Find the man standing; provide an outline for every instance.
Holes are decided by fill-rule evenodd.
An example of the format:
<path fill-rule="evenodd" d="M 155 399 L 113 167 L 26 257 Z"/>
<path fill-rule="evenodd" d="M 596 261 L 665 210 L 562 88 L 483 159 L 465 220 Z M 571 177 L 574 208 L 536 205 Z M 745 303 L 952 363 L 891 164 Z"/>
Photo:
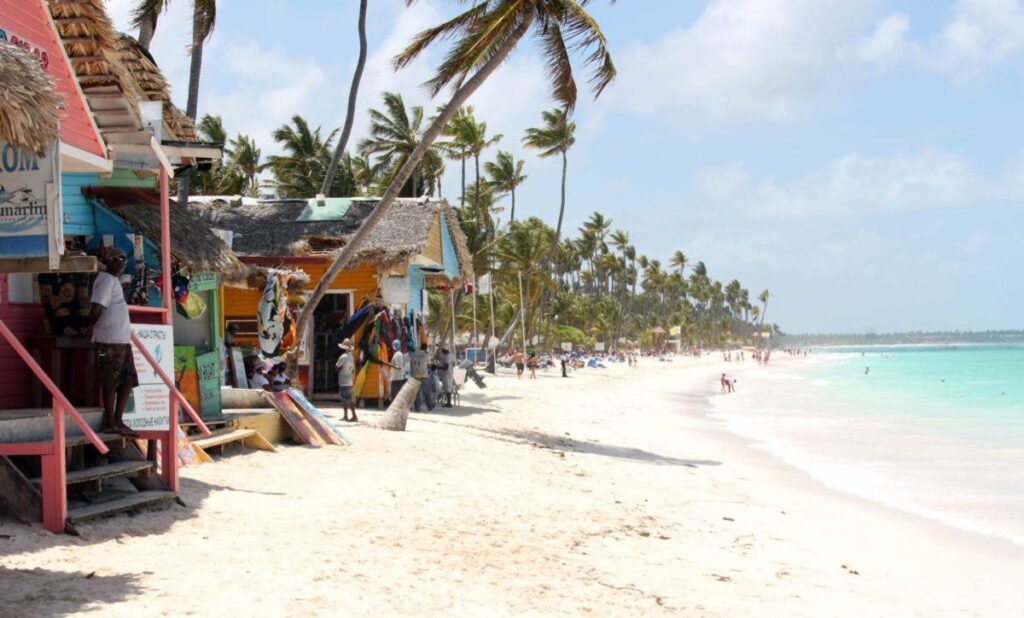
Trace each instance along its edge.
<path fill-rule="evenodd" d="M 410 369 L 411 377 L 420 382 L 421 386 L 417 394 L 414 407 L 415 411 L 419 412 L 421 408 L 428 402 L 428 397 L 425 390 L 429 388 L 428 382 L 429 374 L 429 355 L 427 351 L 427 344 L 421 344 L 420 349 L 412 353 L 410 360 Z"/>
<path fill-rule="evenodd" d="M 393 354 L 390 361 L 391 373 L 390 383 L 391 393 L 391 398 L 394 399 L 406 382 L 405 375 L 405 356 L 402 350 L 401 341 L 397 339 L 393 343 Z"/>
<path fill-rule="evenodd" d="M 97 371 L 100 376 L 104 410 L 103 415 L 104 429 L 132 437 L 138 437 L 137 433 L 124 423 L 123 416 L 133 389 L 139 384 L 131 347 L 131 334 L 129 313 L 119 278 L 126 265 L 127 257 L 125 252 L 115 247 L 107 250 L 103 260 L 107 271 L 99 273 L 93 285 L 90 320 L 93 331 L 92 340 L 95 345 L 97 361 Z"/>
<path fill-rule="evenodd" d="M 350 409 L 352 416 L 351 422 L 358 422 L 355 409 L 353 395 L 354 363 L 351 353 L 353 347 L 350 339 L 346 338 L 338 345 L 342 351 L 337 361 L 335 366 L 338 373 L 339 393 L 344 415 L 343 421 L 349 421 L 348 414 Z"/>

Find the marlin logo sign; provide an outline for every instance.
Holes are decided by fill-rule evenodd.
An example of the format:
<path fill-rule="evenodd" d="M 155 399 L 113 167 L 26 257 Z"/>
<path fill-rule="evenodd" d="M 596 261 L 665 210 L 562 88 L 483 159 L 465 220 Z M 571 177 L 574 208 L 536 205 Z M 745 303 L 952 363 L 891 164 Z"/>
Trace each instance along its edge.
<path fill-rule="evenodd" d="M 56 144 L 46 156 L 40 157 L 30 151 L 0 142 L 0 257 L 13 258 L 27 258 L 50 257 L 52 262 L 54 249 L 59 256 L 63 249 L 59 193 L 59 166 L 55 159 Z"/>

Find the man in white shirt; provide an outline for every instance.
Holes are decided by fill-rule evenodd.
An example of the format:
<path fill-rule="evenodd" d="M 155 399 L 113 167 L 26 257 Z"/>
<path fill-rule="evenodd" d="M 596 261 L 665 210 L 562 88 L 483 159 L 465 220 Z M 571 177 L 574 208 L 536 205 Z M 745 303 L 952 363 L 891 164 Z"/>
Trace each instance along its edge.
<path fill-rule="evenodd" d="M 104 429 L 133 437 L 139 435 L 124 423 L 123 416 L 133 389 L 139 384 L 131 347 L 131 332 L 128 308 L 119 279 L 126 266 L 127 258 L 125 251 L 115 248 L 109 248 L 102 257 L 107 271 L 99 273 L 93 284 L 90 320 L 97 359 L 97 372 L 100 377 L 104 409 L 103 416 Z"/>
<path fill-rule="evenodd" d="M 253 376 L 249 381 L 250 387 L 254 389 L 267 390 L 267 391 L 271 390 L 270 382 L 264 374 L 265 370 L 261 361 L 255 368 Z"/>
<path fill-rule="evenodd" d="M 339 345 L 342 351 L 341 354 L 336 362 L 335 367 L 338 372 L 339 393 L 344 415 L 343 421 L 349 421 L 348 415 L 350 409 L 353 422 L 359 422 L 356 414 L 353 396 L 354 366 L 354 361 L 351 354 L 353 347 L 350 339 L 346 338 Z"/>
<path fill-rule="evenodd" d="M 406 382 L 405 361 L 405 356 L 402 350 L 401 341 L 397 339 L 393 343 L 393 354 L 390 361 L 391 372 L 390 383 L 390 395 L 393 400 Z"/>

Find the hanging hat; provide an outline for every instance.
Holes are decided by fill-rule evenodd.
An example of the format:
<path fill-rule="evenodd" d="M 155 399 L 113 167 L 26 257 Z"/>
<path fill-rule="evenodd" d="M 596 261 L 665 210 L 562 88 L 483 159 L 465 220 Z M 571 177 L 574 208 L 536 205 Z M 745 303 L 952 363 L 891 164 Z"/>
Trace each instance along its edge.
<path fill-rule="evenodd" d="M 352 351 L 353 347 L 351 340 L 352 339 L 346 338 L 339 344 L 339 348 L 343 350 Z"/>
<path fill-rule="evenodd" d="M 398 338 L 393 341 L 393 349 L 396 350 L 400 350 L 401 348 L 401 342 Z"/>

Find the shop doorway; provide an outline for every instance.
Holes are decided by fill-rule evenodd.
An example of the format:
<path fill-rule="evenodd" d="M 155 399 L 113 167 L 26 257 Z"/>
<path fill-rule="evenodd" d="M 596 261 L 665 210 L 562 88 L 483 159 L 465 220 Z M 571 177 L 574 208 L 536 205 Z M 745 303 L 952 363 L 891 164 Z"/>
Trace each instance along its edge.
<path fill-rule="evenodd" d="M 334 366 L 340 354 L 338 334 L 351 312 L 351 294 L 347 292 L 332 292 L 326 294 L 314 312 L 313 321 L 313 360 L 310 378 L 313 392 L 317 394 L 336 394 L 338 390 L 338 380 Z"/>

